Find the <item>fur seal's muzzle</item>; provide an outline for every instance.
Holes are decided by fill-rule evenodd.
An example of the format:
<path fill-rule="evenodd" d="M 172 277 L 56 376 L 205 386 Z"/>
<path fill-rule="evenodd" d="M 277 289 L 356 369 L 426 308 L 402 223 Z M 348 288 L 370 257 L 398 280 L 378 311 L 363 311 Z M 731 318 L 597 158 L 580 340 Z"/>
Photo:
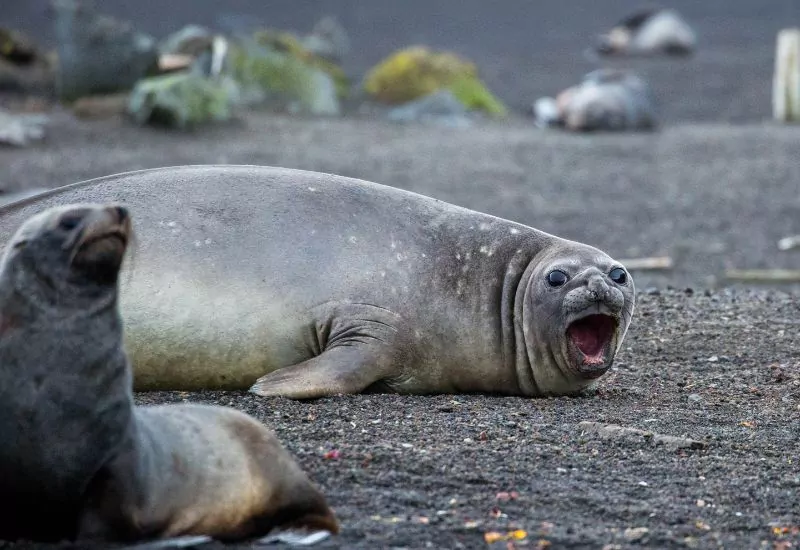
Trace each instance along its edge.
<path fill-rule="evenodd" d="M 111 205 L 99 210 L 90 210 L 76 224 L 80 226 L 74 247 L 74 253 L 71 264 L 73 268 L 83 275 L 100 283 L 115 283 L 131 235 L 132 229 L 129 213 L 126 208 L 116 205 Z M 69 223 L 76 223 L 68 219 L 69 213 L 61 220 Z"/>

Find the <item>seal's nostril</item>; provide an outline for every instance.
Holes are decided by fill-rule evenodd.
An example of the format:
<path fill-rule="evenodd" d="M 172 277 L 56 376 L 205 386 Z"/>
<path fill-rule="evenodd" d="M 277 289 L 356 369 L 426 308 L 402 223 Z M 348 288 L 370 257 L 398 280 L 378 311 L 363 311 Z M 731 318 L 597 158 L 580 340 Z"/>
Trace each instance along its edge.
<path fill-rule="evenodd" d="M 125 207 L 119 206 L 115 206 L 115 210 L 117 214 L 119 223 L 120 222 L 124 222 L 128 217 L 128 211 Z"/>

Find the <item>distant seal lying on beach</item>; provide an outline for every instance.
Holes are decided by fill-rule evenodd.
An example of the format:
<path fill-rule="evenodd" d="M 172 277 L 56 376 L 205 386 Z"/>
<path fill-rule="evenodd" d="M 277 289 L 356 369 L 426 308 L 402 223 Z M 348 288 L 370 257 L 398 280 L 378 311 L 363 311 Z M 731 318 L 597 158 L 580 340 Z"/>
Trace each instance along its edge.
<path fill-rule="evenodd" d="M 0 234 L 5 234 L 35 212 L 59 204 L 114 201 L 125 203 L 136 217 L 139 244 L 132 269 L 122 280 L 121 309 L 126 329 L 126 345 L 133 360 L 136 389 L 251 389 L 255 394 L 307 398 L 366 391 L 417 393 L 483 392 L 529 396 L 576 394 L 591 386 L 610 368 L 628 327 L 634 308 L 634 283 L 624 267 L 597 248 L 551 235 L 530 227 L 387 186 L 328 174 L 258 166 L 189 166 L 138 171 L 77 183 L 0 209 Z"/>
<path fill-rule="evenodd" d="M 691 55 L 696 47 L 696 33 L 676 10 L 655 8 L 641 10 L 625 18 L 612 28 L 610 32 L 599 37 L 595 49 L 598 54 L 621 56 L 646 56 L 661 55 L 684 56 Z"/>
<path fill-rule="evenodd" d="M 198 405 L 133 406 L 131 372 L 124 349 L 117 295 L 117 278 L 131 232 L 130 216 L 122 206 L 84 205 L 51 208 L 26 220 L 11 239 L 0 270 L 0 434 L 0 492 L 10 504 L 0 517 L 0 539 L 67 540 L 118 542 L 202 534 L 225 540 L 263 536 L 274 527 L 308 527 L 336 532 L 338 525 L 324 498 L 268 429 L 252 418 L 231 408 Z"/>
<path fill-rule="evenodd" d="M 654 98 L 648 85 L 640 77 L 629 71 L 613 69 L 598 69 L 585 75 L 579 84 L 565 89 L 555 98 L 540 98 L 533 106 L 533 114 L 539 127 L 561 127 L 567 130 L 580 132 L 597 131 L 629 131 L 652 130 L 658 125 Z"/>

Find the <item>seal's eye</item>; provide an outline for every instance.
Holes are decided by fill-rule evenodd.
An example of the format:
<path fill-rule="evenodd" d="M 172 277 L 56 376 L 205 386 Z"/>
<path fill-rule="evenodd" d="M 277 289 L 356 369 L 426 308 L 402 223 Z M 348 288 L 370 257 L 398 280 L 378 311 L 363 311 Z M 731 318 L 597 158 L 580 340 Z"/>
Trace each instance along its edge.
<path fill-rule="evenodd" d="M 63 230 L 68 231 L 75 229 L 80 223 L 83 217 L 76 215 L 64 215 L 59 221 L 59 228 Z"/>
<path fill-rule="evenodd" d="M 547 280 L 549 285 L 553 287 L 559 287 L 563 285 L 567 282 L 568 278 L 567 274 L 560 270 L 552 270 L 547 276 Z"/>
<path fill-rule="evenodd" d="M 610 279 L 617 284 L 622 285 L 627 282 L 627 274 L 625 270 L 621 268 L 614 268 L 609 274 Z"/>

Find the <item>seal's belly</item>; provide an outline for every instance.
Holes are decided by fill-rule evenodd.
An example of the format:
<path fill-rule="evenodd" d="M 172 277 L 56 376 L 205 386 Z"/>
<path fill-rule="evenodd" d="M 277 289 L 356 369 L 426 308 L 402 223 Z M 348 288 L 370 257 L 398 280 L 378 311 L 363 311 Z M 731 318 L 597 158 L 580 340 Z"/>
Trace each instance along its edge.
<path fill-rule="evenodd" d="M 167 273 L 155 279 L 140 278 L 121 292 L 120 309 L 125 329 L 125 343 L 133 368 L 135 390 L 195 390 L 212 388 L 226 390 L 247 389 L 256 379 L 264 374 L 309 358 L 313 353 L 303 340 L 304 323 L 301 317 L 272 302 L 263 291 L 221 291 L 184 278 L 178 281 Z"/>

